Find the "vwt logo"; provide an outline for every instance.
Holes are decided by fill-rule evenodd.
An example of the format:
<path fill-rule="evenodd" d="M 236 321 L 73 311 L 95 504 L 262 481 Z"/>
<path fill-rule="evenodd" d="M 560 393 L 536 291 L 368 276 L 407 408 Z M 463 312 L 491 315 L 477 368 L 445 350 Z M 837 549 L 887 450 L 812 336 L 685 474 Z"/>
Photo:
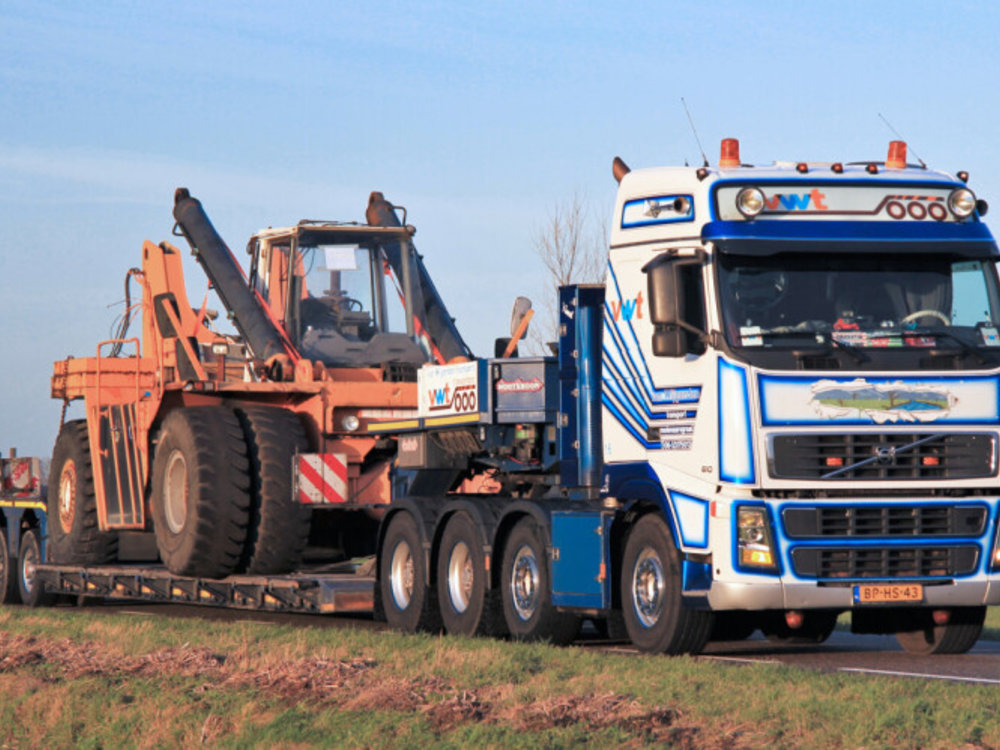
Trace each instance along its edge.
<path fill-rule="evenodd" d="M 611 308 L 613 319 L 617 322 L 621 320 L 630 321 L 635 317 L 637 319 L 643 319 L 642 308 L 644 300 L 640 290 L 635 297 L 631 299 L 619 300 L 613 300 L 609 303 Z"/>
<path fill-rule="evenodd" d="M 448 384 L 441 388 L 429 389 L 428 394 L 430 411 L 442 411 L 451 410 L 459 413 L 476 411 L 477 405 L 476 384 L 458 386 L 452 390 Z"/>
<path fill-rule="evenodd" d="M 825 202 L 827 196 L 816 188 L 807 193 L 791 193 L 785 194 L 777 193 L 765 198 L 766 209 L 771 212 L 786 212 L 815 210 L 816 211 L 828 211 L 828 206 Z"/>

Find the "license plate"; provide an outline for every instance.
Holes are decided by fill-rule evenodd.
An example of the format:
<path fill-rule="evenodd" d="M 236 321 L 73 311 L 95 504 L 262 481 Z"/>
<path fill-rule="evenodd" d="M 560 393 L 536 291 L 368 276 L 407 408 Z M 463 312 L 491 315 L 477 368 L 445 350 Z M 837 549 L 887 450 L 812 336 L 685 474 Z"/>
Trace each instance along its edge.
<path fill-rule="evenodd" d="M 919 584 L 871 584 L 854 586 L 854 601 L 859 604 L 876 603 L 919 602 L 923 600 L 923 586 Z"/>

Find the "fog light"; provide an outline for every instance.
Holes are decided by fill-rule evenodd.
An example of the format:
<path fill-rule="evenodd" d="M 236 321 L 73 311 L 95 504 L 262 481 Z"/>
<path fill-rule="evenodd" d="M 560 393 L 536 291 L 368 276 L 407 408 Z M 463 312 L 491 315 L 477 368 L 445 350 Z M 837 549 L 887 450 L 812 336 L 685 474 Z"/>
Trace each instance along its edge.
<path fill-rule="evenodd" d="M 972 191 L 965 188 L 959 188 L 951 192 L 948 198 L 948 206 L 952 213 L 958 218 L 963 219 L 969 217 L 974 211 L 976 207 L 976 200 Z"/>
<path fill-rule="evenodd" d="M 736 200 L 736 206 L 739 212 L 746 218 L 754 218 L 762 212 L 765 205 L 764 196 L 760 189 L 752 187 L 742 189 L 737 195 Z"/>
<path fill-rule="evenodd" d="M 342 426 L 344 430 L 351 432 L 356 431 L 360 426 L 360 421 L 358 417 L 354 415 L 347 415 L 342 420 Z"/>

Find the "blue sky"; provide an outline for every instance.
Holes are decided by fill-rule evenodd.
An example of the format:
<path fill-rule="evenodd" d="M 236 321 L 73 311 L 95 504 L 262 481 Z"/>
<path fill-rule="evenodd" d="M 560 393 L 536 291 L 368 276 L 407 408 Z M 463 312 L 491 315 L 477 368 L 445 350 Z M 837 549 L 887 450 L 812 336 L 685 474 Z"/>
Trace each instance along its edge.
<path fill-rule="evenodd" d="M 507 324 L 511 301 L 524 292 L 542 304 L 544 274 L 530 242 L 554 204 L 579 192 L 600 216 L 610 213 L 614 190 L 609 164 L 616 153 L 634 167 L 696 162 L 698 153 L 679 99 L 687 98 L 709 157 L 715 162 L 721 137 L 740 137 L 744 161 L 882 159 L 892 135 L 877 116 L 883 113 L 930 166 L 951 172 L 967 169 L 975 192 L 1000 206 L 996 35 L 1000 12 L 994 4 L 965 2 L 572 3 L 134 2 L 79 3 L 0 1 L 0 338 L 0 449 L 16 445 L 22 454 L 48 455 L 59 423 L 59 404 L 47 398 L 52 360 L 91 354 L 121 310 L 123 274 L 139 263 L 141 242 L 169 239 L 173 188 L 183 184 L 202 200 L 220 232 L 237 252 L 256 229 L 311 218 L 360 220 L 371 189 L 408 208 L 419 250 L 474 351 L 486 355 Z M 188 264 L 189 296 L 200 301 L 206 285 L 199 268 Z"/>

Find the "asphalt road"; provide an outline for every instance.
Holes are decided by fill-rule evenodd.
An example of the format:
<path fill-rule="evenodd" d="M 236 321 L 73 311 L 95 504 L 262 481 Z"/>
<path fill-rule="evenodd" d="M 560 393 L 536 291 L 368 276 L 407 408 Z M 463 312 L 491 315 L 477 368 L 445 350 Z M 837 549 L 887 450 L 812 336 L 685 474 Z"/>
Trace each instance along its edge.
<path fill-rule="evenodd" d="M 930 680 L 947 680 L 977 684 L 1000 685 L 1000 641 L 981 641 L 966 655 L 915 656 L 902 651 L 893 636 L 857 635 L 837 630 L 826 643 L 819 645 L 799 645 L 773 644 L 757 634 L 746 641 L 709 643 L 700 659 L 739 664 L 765 663 L 786 665 L 807 670 Z M 94 614 L 127 613 L 136 616 L 191 618 L 228 621 L 250 621 L 308 627 L 386 629 L 386 625 L 366 617 L 342 615 L 314 615 L 259 612 L 188 605 L 106 602 L 87 609 Z M 592 637 L 594 632 L 585 630 L 577 645 L 616 653 L 639 654 L 628 643 L 609 643 Z"/>

